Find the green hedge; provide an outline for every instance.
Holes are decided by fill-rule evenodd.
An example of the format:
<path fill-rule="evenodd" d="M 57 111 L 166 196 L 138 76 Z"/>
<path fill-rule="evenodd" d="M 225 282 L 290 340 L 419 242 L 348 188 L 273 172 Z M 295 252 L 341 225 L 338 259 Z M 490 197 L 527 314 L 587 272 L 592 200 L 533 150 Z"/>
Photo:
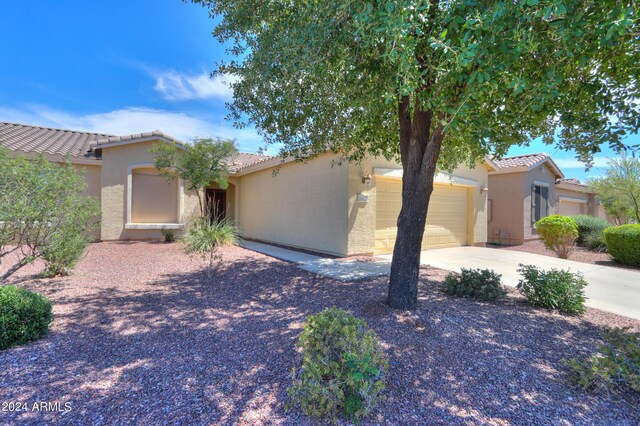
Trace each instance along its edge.
<path fill-rule="evenodd" d="M 52 306 L 49 300 L 40 294 L 10 285 L 0 286 L 0 350 L 27 343 L 40 338 L 47 334 L 49 326 L 52 320 Z"/>
<path fill-rule="evenodd" d="M 507 293 L 501 284 L 501 275 L 492 270 L 486 269 L 476 269 L 462 268 L 460 274 L 452 272 L 446 276 L 445 283 L 445 293 L 452 296 L 459 297 L 471 298 L 479 300 L 496 300 L 504 298 Z"/>
<path fill-rule="evenodd" d="M 628 225 L 614 226 L 610 227 L 603 231 L 605 241 L 609 254 L 617 261 L 621 263 L 636 266 L 640 266 L 640 224 L 626 224 Z"/>

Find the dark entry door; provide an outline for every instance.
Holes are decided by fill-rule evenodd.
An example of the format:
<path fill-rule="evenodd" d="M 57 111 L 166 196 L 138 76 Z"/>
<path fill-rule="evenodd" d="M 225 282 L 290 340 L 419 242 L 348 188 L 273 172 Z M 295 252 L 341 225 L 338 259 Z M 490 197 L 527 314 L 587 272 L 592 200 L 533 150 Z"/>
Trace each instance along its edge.
<path fill-rule="evenodd" d="M 221 189 L 213 189 L 209 188 L 206 192 L 206 203 L 209 216 L 211 221 L 221 220 L 226 218 L 226 191 Z"/>

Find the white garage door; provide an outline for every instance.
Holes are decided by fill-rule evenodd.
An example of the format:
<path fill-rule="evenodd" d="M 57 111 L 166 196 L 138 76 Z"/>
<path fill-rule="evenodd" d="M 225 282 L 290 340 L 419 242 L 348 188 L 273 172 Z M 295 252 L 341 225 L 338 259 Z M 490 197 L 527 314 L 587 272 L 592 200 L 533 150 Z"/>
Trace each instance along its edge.
<path fill-rule="evenodd" d="M 558 209 L 559 214 L 567 216 L 583 214 L 585 213 L 584 207 L 586 203 L 575 202 L 564 200 L 560 200 L 559 203 L 559 211 Z"/>
<path fill-rule="evenodd" d="M 423 249 L 452 247 L 466 245 L 467 241 L 468 222 L 467 215 L 467 187 L 435 184 L 432 194 L 427 217 L 427 224 L 422 243 Z M 375 242 L 375 254 L 391 253 L 394 247 L 397 230 L 397 220 L 401 207 L 401 182 L 394 180 L 386 180 L 378 179 L 376 185 L 376 219 Z"/>

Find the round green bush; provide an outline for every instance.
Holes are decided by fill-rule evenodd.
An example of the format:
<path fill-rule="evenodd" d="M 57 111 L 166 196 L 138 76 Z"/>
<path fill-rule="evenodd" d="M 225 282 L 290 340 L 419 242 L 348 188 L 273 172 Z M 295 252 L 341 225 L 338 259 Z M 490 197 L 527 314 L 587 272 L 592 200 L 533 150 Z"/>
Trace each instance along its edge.
<path fill-rule="evenodd" d="M 535 227 L 541 237 L 546 248 L 555 252 L 560 258 L 567 259 L 569 254 L 573 247 L 573 245 L 578 237 L 578 228 L 577 224 L 572 218 L 556 214 L 544 218 L 535 223 Z"/>
<path fill-rule="evenodd" d="M 585 313 L 585 308 L 584 304 L 586 299 L 584 289 L 588 284 L 582 275 L 578 273 L 574 274 L 567 270 L 561 270 L 553 268 L 550 270 L 543 270 L 533 265 L 528 265 L 520 264 L 517 270 L 523 277 L 519 282 L 516 287 L 527 299 L 528 303 L 534 306 L 549 309 L 554 309 L 569 315 L 579 315 Z"/>
<path fill-rule="evenodd" d="M 293 384 L 288 390 L 292 405 L 298 405 L 305 414 L 323 418 L 334 423 L 340 414 L 355 421 L 368 414 L 378 401 L 385 386 L 385 374 L 388 368 L 388 362 L 385 357 L 378 337 L 363 321 L 341 309 L 333 307 L 308 318 L 297 345 L 302 355 L 302 364 L 299 370 L 293 370 Z"/>
<path fill-rule="evenodd" d="M 508 294 L 501 284 L 501 275 L 492 270 L 486 269 L 478 269 L 462 268 L 460 274 L 452 272 L 445 277 L 445 293 L 451 296 L 469 298 L 486 301 L 502 299 Z"/>
<path fill-rule="evenodd" d="M 626 224 L 628 225 L 613 226 L 608 228 L 603 231 L 605 241 L 609 254 L 618 262 L 634 266 L 640 266 L 640 224 Z"/>
<path fill-rule="evenodd" d="M 49 325 L 52 321 L 52 306 L 49 300 L 40 294 L 10 285 L 0 286 L 0 350 L 27 343 L 40 338 L 47 334 Z"/>
<path fill-rule="evenodd" d="M 593 242 L 605 229 L 611 226 L 607 221 L 601 218 L 587 215 L 575 215 L 570 217 L 576 222 L 578 229 L 578 233 L 577 244 L 591 249 L 589 246 L 589 238 Z"/>

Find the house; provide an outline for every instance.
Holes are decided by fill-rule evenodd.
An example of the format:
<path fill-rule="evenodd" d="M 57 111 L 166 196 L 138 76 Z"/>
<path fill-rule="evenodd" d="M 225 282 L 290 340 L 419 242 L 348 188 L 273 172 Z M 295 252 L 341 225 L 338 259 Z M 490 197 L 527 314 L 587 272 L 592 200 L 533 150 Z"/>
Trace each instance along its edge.
<path fill-rule="evenodd" d="M 392 252 L 396 235 L 396 223 L 401 204 L 402 169 L 398 163 L 380 158 L 370 158 L 359 164 L 339 164 L 339 156 L 327 153 L 305 162 L 247 153 L 241 153 L 229 160 L 230 175 L 228 188 L 224 190 L 213 186 L 206 189 L 207 201 L 215 203 L 220 211 L 240 228 L 242 237 L 341 256 Z M 156 143 L 174 143 L 182 147 L 181 142 L 160 131 L 120 136 L 41 127 L 10 123 L 0 123 L 0 143 L 13 152 L 30 155 L 43 154 L 51 161 L 61 162 L 68 158 L 75 167 L 84 171 L 88 183 L 87 194 L 96 198 L 101 204 L 102 216 L 98 238 L 104 240 L 150 239 L 160 238 L 160 228 L 183 230 L 198 209 L 198 199 L 179 179 L 169 182 L 156 171 L 150 149 Z M 474 168 L 460 167 L 451 174 L 436 175 L 423 244 L 424 249 L 470 245 L 484 245 L 487 241 L 487 189 L 489 173 L 497 169 L 492 161 L 487 159 Z"/>
<path fill-rule="evenodd" d="M 571 215 L 584 214 L 608 219 L 593 190 L 576 179 L 567 179 L 552 158 L 544 153 L 538 153 L 493 160 L 497 169 L 489 172 L 489 194 L 488 241 L 507 244 L 518 244 L 538 238 L 533 224 L 542 218 L 554 214 Z"/>

